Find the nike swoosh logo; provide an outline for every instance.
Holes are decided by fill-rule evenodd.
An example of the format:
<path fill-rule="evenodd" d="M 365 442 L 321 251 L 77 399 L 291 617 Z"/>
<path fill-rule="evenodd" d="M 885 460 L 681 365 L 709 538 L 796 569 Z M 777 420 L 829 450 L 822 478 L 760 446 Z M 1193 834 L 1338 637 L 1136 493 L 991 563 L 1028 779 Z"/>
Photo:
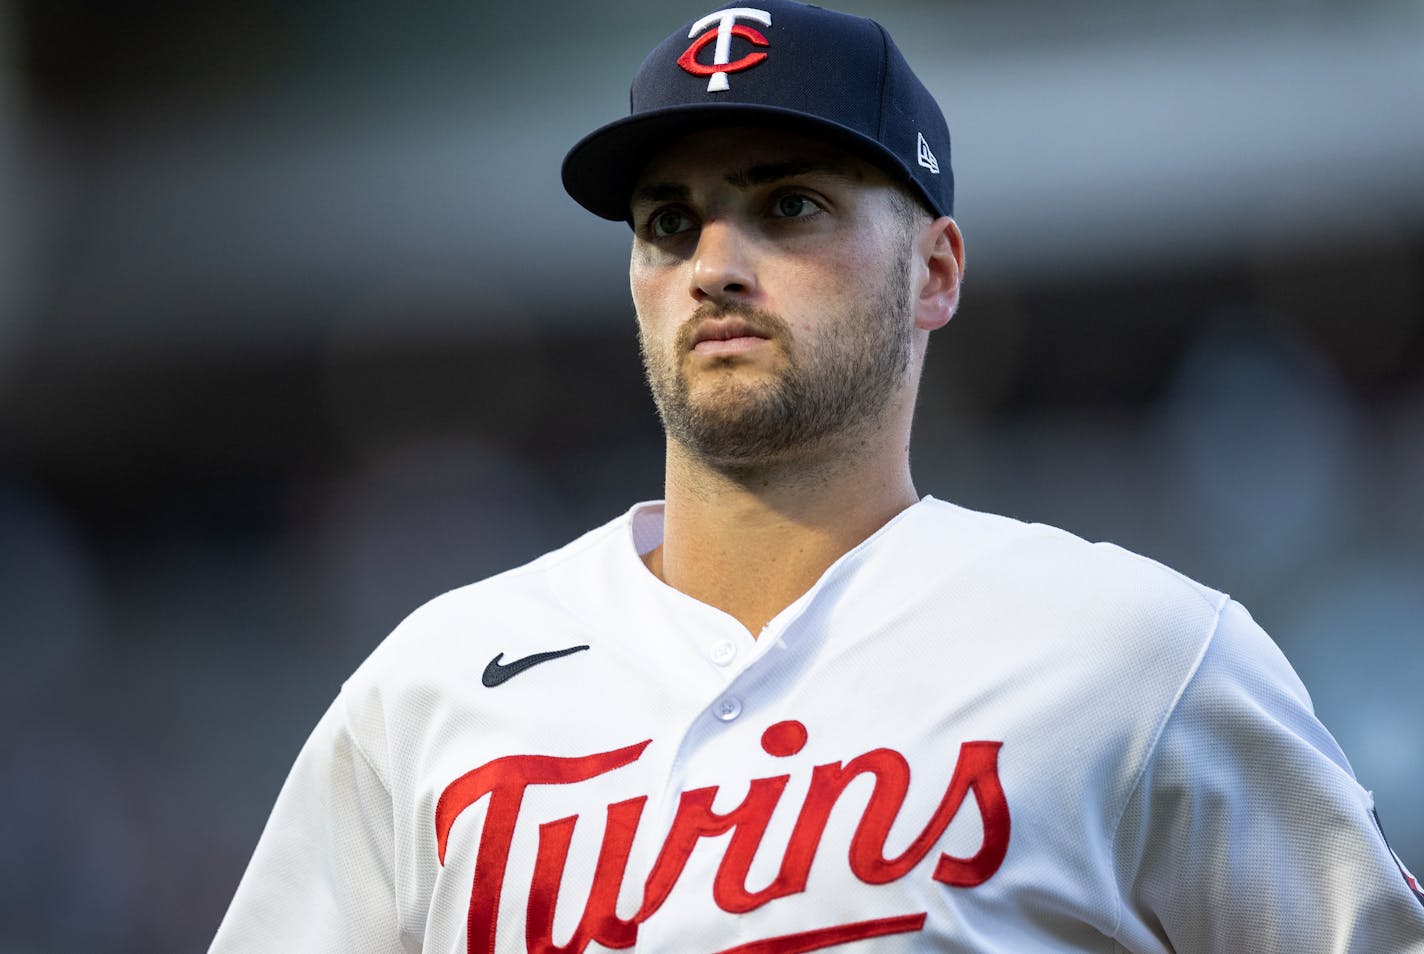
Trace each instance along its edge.
<path fill-rule="evenodd" d="M 523 657 L 506 664 L 500 663 L 504 653 L 499 653 L 487 664 L 482 675 L 482 682 L 485 687 L 492 688 L 497 687 L 520 673 L 538 664 L 589 649 L 589 645 L 580 645 L 560 650 L 538 653 Z"/>

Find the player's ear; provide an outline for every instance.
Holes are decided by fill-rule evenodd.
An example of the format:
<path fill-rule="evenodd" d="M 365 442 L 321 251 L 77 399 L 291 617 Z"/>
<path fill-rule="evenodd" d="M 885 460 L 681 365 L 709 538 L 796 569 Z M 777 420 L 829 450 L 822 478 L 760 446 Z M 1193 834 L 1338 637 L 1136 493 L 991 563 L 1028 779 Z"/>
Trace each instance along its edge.
<path fill-rule="evenodd" d="M 917 272 L 920 278 L 914 303 L 914 318 L 916 327 L 923 330 L 934 330 L 948 323 L 957 309 L 965 264 L 965 256 L 963 238 L 954 220 L 947 216 L 941 216 L 920 230 L 915 245 Z"/>

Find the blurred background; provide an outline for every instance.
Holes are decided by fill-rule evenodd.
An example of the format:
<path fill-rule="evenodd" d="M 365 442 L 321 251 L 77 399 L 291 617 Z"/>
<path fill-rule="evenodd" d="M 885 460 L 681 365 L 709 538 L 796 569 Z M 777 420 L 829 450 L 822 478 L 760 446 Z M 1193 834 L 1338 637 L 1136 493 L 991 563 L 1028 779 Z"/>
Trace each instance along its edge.
<path fill-rule="evenodd" d="M 710 2 L 487 4 L 438 0 L 404 9 L 367 0 L 175 4 L 83 0 L 0 0 L 0 826 L 0 953 L 202 951 L 216 928 L 294 754 L 346 675 L 407 612 L 433 595 L 535 556 L 661 491 L 661 437 L 641 380 L 626 287 L 627 228 L 588 217 L 562 193 L 557 167 L 573 140 L 626 109 L 626 85 L 646 49 Z M 1417 692 L 1424 675 L 1424 7 L 1418 0 L 843 2 L 841 8 L 881 18 L 947 110 L 970 269 L 961 313 L 931 349 L 914 458 L 920 492 L 1122 543 L 1239 597 L 1286 650 L 1377 803 L 1396 850 L 1424 867 L 1424 743 Z"/>

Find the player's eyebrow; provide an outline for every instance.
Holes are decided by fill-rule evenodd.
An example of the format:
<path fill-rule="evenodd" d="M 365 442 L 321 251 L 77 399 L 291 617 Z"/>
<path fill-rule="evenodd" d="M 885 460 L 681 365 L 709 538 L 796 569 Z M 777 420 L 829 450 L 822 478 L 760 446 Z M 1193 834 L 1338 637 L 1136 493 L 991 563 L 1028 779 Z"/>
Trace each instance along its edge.
<path fill-rule="evenodd" d="M 642 202 L 655 203 L 680 201 L 685 202 L 690 199 L 691 192 L 688 186 L 670 183 L 655 183 L 638 187 L 634 192 L 631 198 L 632 203 Z"/>
<path fill-rule="evenodd" d="M 726 174 L 723 179 L 735 188 L 746 189 L 770 184 L 789 178 L 812 174 L 826 175 L 854 182 L 863 182 L 863 176 L 853 164 L 833 158 L 808 159 L 794 158 L 788 160 L 755 164 Z M 685 185 L 674 182 L 654 182 L 636 188 L 630 200 L 634 203 L 643 202 L 654 203 L 691 200 L 691 190 Z"/>
<path fill-rule="evenodd" d="M 725 175 L 725 182 L 742 189 L 769 184 L 788 178 L 811 174 L 828 175 L 853 181 L 861 181 L 861 177 L 853 166 L 847 163 L 828 158 L 796 159 L 758 164 Z"/>

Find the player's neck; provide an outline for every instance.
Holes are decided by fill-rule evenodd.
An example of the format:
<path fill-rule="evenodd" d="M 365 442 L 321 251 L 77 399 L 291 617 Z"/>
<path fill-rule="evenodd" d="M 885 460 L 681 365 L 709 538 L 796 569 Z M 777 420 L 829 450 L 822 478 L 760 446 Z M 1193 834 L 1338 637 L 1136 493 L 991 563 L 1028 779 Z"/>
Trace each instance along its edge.
<path fill-rule="evenodd" d="M 668 452 L 664 544 L 644 559 L 652 571 L 671 586 L 738 619 L 755 636 L 778 613 L 813 586 L 829 566 L 918 499 L 909 472 L 908 457 L 902 442 L 899 447 L 860 447 L 860 453 L 828 455 L 825 463 L 799 461 L 795 464 L 734 471 L 712 467 L 670 444 Z"/>

